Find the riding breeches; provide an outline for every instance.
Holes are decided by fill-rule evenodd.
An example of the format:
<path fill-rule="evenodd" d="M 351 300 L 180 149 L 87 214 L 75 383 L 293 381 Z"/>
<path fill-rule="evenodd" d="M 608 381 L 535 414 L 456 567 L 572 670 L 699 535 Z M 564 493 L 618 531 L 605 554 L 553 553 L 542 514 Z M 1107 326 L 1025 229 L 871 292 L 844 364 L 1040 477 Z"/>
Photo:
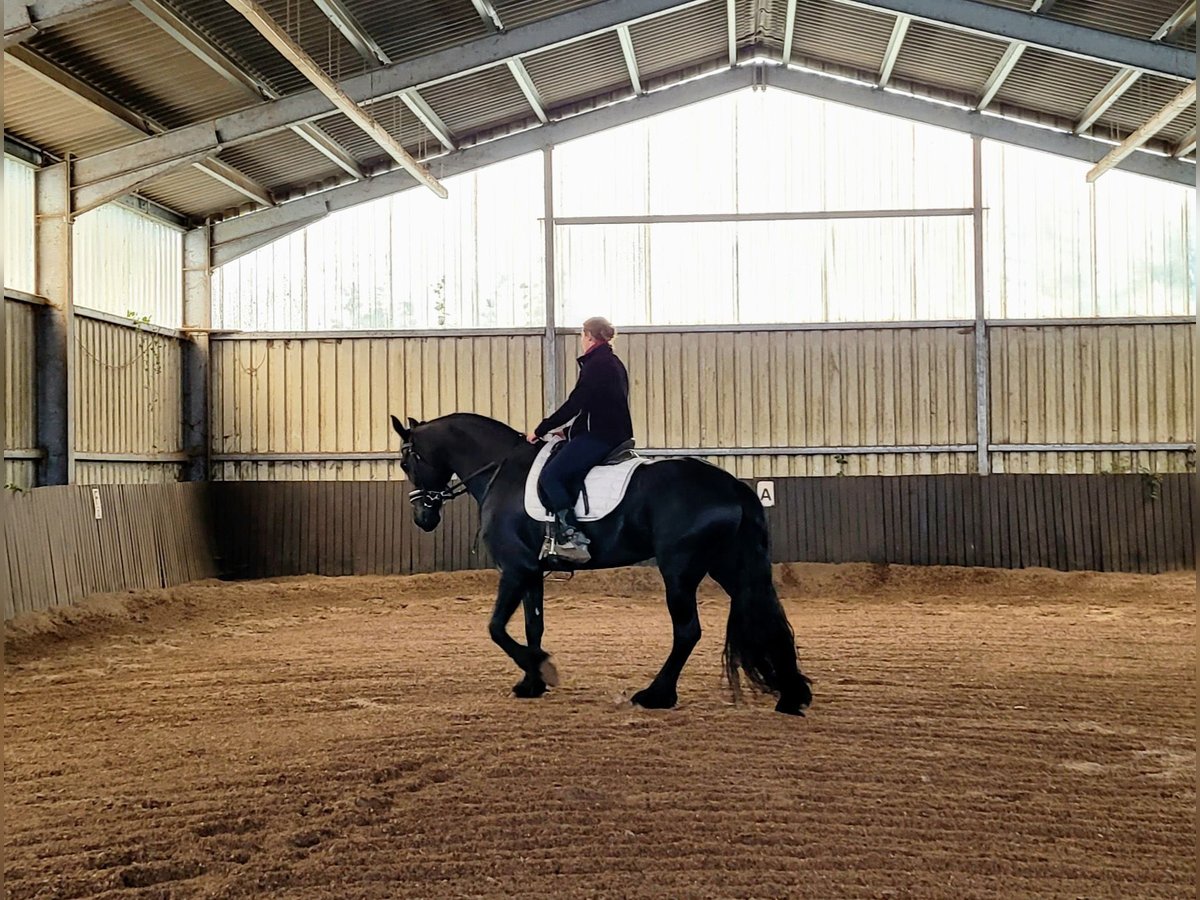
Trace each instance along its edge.
<path fill-rule="evenodd" d="M 568 441 L 554 454 L 544 467 L 539 480 L 542 496 L 551 512 L 559 512 L 573 509 L 583 487 L 586 476 L 591 469 L 603 462 L 616 447 L 587 433 Z"/>

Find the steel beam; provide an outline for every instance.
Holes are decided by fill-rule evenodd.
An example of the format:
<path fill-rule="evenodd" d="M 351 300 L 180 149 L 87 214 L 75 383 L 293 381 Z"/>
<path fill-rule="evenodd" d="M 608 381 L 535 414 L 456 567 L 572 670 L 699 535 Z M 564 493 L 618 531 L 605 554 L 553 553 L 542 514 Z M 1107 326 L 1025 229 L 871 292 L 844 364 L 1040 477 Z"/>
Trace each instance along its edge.
<path fill-rule="evenodd" d="M 644 92 L 641 82 L 640 73 L 630 31 L 627 25 L 622 25 L 617 30 L 619 40 L 634 93 L 641 96 Z"/>
<path fill-rule="evenodd" d="M 456 149 L 457 143 L 451 131 L 444 122 L 416 90 L 410 90 L 400 95 L 402 101 L 427 130 L 448 150 Z"/>
<path fill-rule="evenodd" d="M 557 315 L 556 292 L 556 231 L 554 213 L 554 177 L 552 148 L 546 147 L 543 151 L 543 211 L 545 319 L 545 327 L 543 335 L 543 382 L 545 415 L 549 416 L 560 404 L 558 344 L 556 326 Z"/>
<path fill-rule="evenodd" d="M 1192 82 L 1165 106 L 1115 148 L 1100 160 L 1087 174 L 1087 182 L 1094 182 L 1105 173 L 1116 166 L 1134 152 L 1196 102 L 1196 83 Z"/>
<path fill-rule="evenodd" d="M 985 257 L 984 248 L 984 216 L 982 138 L 975 136 L 972 141 L 973 246 L 975 332 L 975 368 L 977 447 L 977 470 L 980 475 L 989 475 L 992 471 L 989 451 L 991 418 L 990 389 L 990 340 L 986 316 L 986 294 L 984 272 Z"/>
<path fill-rule="evenodd" d="M 785 28 L 782 52 L 782 62 L 785 66 L 790 65 L 794 46 L 795 24 L 797 9 L 797 0 L 788 0 L 785 15 Z"/>
<path fill-rule="evenodd" d="M 636 224 L 680 224 L 741 222 L 816 221 L 858 219 L 960 217 L 971 217 L 974 213 L 973 208 L 959 208 L 864 209 L 858 210 L 780 211 L 771 211 L 756 213 L 673 214 L 622 215 L 573 217 L 558 217 L 555 223 L 561 226 Z"/>
<path fill-rule="evenodd" d="M 256 0 L 226 0 L 230 5 L 244 16 L 267 40 L 278 51 L 345 115 L 360 128 L 400 165 L 442 199 L 448 195 L 445 187 L 435 178 L 374 118 L 345 93 L 337 84 L 285 30 L 278 25 Z"/>
<path fill-rule="evenodd" d="M 893 70 L 902 48 L 903 42 L 912 21 L 911 17 L 902 14 L 896 19 L 886 52 L 880 68 L 878 87 L 886 87 L 891 77 Z"/>
<path fill-rule="evenodd" d="M 1087 106 L 1073 130 L 1077 133 L 1084 133 L 1101 118 L 1133 85 L 1142 74 L 1137 70 L 1126 68 L 1117 73 Z M 1197 12 L 1197 0 L 1190 0 L 1178 9 L 1151 37 L 1151 41 L 1164 41 L 1175 37 L 1195 23 Z"/>
<path fill-rule="evenodd" d="M 36 218 L 35 230 L 36 252 L 36 292 L 48 302 L 39 311 L 37 346 L 37 445 L 47 453 L 41 463 L 38 481 L 40 485 L 73 484 L 75 473 L 74 447 L 75 333 L 72 268 L 73 263 L 70 167 L 64 162 L 38 170 L 35 185 Z"/>
<path fill-rule="evenodd" d="M 231 166 L 218 160 L 200 160 L 214 153 L 214 149 L 186 154 L 173 160 L 94 181 L 81 180 L 74 190 L 87 193 L 90 197 L 84 202 L 87 210 L 96 207 L 95 197 L 104 196 L 107 202 L 176 167 L 189 164 L 261 205 L 270 206 L 275 203 L 266 190 Z M 5 53 L 11 63 L 129 131 L 143 136 L 161 134 L 168 130 L 153 119 L 138 114 L 35 53 L 23 47 L 13 47 Z M 84 208 L 77 208 L 75 212 L 84 212 Z"/>
<path fill-rule="evenodd" d="M 754 67 L 741 67 L 711 75 L 494 140 L 458 150 L 437 159 L 444 178 L 460 174 L 540 150 L 545 147 L 582 137 L 751 86 L 754 82 Z M 407 172 L 396 170 L 359 184 L 349 184 L 316 194 L 295 203 L 321 204 L 330 211 L 343 209 L 409 189 L 418 184 Z M 289 210 L 294 204 L 285 204 L 276 209 L 252 213 L 217 224 L 213 230 L 217 245 L 254 234 L 266 228 L 274 229 L 288 224 Z M 293 231 L 304 218 L 295 217 Z"/>
<path fill-rule="evenodd" d="M 885 10 L 954 29 L 1011 42 L 1019 42 L 1063 54 L 1152 73 L 1187 82 L 1195 77 L 1196 63 L 1194 53 L 1157 42 L 1130 37 L 973 0 L 837 0 L 848 5 Z"/>
<path fill-rule="evenodd" d="M 211 448 L 209 426 L 211 409 L 210 378 L 210 348 L 207 330 L 211 328 L 212 316 L 211 285 L 211 235 L 208 226 L 188 232 L 184 237 L 184 266 L 183 329 L 196 329 L 182 344 L 182 422 L 183 448 L 187 455 L 185 478 L 190 481 L 206 481 L 209 476 L 208 454 Z"/>
<path fill-rule="evenodd" d="M 370 102 L 397 96 L 408 90 L 487 69 L 524 54 L 548 49 L 678 9 L 696 5 L 703 0 L 600 0 L 587 6 L 503 32 L 488 35 L 450 48 L 359 75 L 341 82 L 340 86 L 355 102 Z M 220 117 L 212 121 L 184 127 L 170 133 L 170 146 L 165 136 L 79 159 L 76 171 L 94 180 L 214 146 L 233 146 L 337 111 L 337 107 L 318 90 L 298 93 Z"/>
<path fill-rule="evenodd" d="M 195 29 L 160 0 L 130 0 L 133 6 L 193 55 L 231 84 L 257 100 L 278 100 L 279 94 L 247 73 L 204 35 Z M 355 158 L 331 137 L 314 125 L 305 123 L 291 127 L 294 133 L 344 171 L 358 179 L 367 177 Z M 264 205 L 274 205 L 269 199 Z"/>
<path fill-rule="evenodd" d="M 524 65 L 519 59 L 511 59 L 506 62 L 509 70 L 530 107 L 541 122 L 545 123 L 549 121 L 545 108 L 545 103 L 531 77 Z"/>
<path fill-rule="evenodd" d="M 774 67 L 765 69 L 767 85 L 798 93 L 1006 143 L 1093 163 L 1102 159 L 1112 146 L 1090 139 L 1047 129 L 996 116 L 970 111 L 893 92 L 880 91 L 869 86 L 797 70 Z M 1119 168 L 1158 179 L 1191 186 L 1195 184 L 1197 168 L 1191 163 L 1146 153 L 1135 153 L 1120 161 Z"/>
<path fill-rule="evenodd" d="M 976 109 L 980 111 L 989 106 L 1007 79 L 1019 62 L 1027 45 L 1022 43 L 1012 43 L 1006 50 L 986 82 L 982 96 L 976 105 Z"/>
<path fill-rule="evenodd" d="M 726 0 L 727 34 L 728 55 L 730 67 L 736 66 L 738 61 L 737 28 L 737 12 L 736 8 L 737 0 Z"/>
<path fill-rule="evenodd" d="M 326 16 L 365 60 L 371 63 L 390 65 L 392 60 L 367 31 L 345 4 L 343 0 L 313 0 L 318 9 Z"/>
<path fill-rule="evenodd" d="M 1179 159 L 1195 151 L 1197 142 L 1196 126 L 1193 126 L 1174 148 L 1171 155 Z"/>
<path fill-rule="evenodd" d="M 187 165 L 196 165 L 200 168 L 210 151 L 203 151 L 183 160 L 174 160 L 124 175 L 114 177 L 98 183 L 76 187 L 72 191 L 72 215 L 80 215 L 115 201 L 125 195 L 132 193 L 145 184 L 172 171 Z"/>
<path fill-rule="evenodd" d="M 45 29 L 68 24 L 81 18 L 124 5 L 125 0 L 35 0 L 31 3 L 26 0 L 4 0 L 4 48 L 19 44 Z"/>
<path fill-rule="evenodd" d="M 262 230 L 242 238 L 231 240 L 214 246 L 212 250 L 212 265 L 217 266 L 224 265 L 280 239 L 300 229 L 317 222 L 326 217 L 323 212 L 293 219 L 285 224 Z"/>

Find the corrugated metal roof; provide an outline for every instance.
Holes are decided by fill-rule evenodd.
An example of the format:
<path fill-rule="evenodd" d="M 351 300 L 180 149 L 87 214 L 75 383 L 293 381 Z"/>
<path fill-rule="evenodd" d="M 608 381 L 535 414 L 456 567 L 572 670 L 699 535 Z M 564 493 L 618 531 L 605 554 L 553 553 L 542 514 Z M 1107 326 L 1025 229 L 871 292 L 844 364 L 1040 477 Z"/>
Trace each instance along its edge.
<path fill-rule="evenodd" d="M 239 209 L 247 211 L 257 207 L 245 196 L 193 167 L 183 167 L 151 182 L 139 189 L 139 193 L 170 209 L 183 211 L 188 210 L 203 210 L 211 212 Z"/>
<path fill-rule="evenodd" d="M 462 78 L 444 82 L 422 89 L 421 94 L 455 135 L 463 136 L 511 121 L 529 118 L 534 114 L 508 67 L 499 66 Z"/>
<path fill-rule="evenodd" d="M 863 77 L 872 77 L 879 73 L 894 26 L 894 17 L 867 9 L 849 6 L 827 0 L 802 0 L 797 5 L 793 50 L 793 58 L 833 61 L 863 73 Z"/>
<path fill-rule="evenodd" d="M 127 126 L 117 124 L 112 118 L 73 98 L 17 66 L 6 55 L 3 68 L 4 88 L 4 131 L 60 158 L 70 151 L 80 155 L 100 152 L 129 143 L 136 137 Z"/>
<path fill-rule="evenodd" d="M 226 80 L 130 6 L 121 6 L 37 35 L 28 46 L 136 113 L 171 128 L 211 118 L 258 101 L 249 87 Z M 878 75 L 896 19 L 893 15 L 831 0 L 797 0 L 792 64 L 869 82 Z M 131 130 L 6 63 L 6 131 L 53 154 L 90 154 L 136 139 Z M 965 105 L 975 104 L 1008 44 L 918 22 L 911 25 L 893 75 L 894 88 Z M 653 89 L 729 65 L 726 0 L 709 0 L 630 27 L 643 85 Z M 489 33 L 470 0 L 343 0 L 358 22 L 395 62 L 456 46 Z M 523 58 L 552 116 L 566 115 L 628 96 L 631 84 L 616 34 L 610 31 Z M 1030 48 L 997 94 L 992 111 L 1060 127 L 1071 125 L 1116 69 Z M 533 112 L 506 66 L 500 66 L 424 88 L 420 92 L 461 143 L 467 144 L 536 124 Z M 224 0 L 158 0 L 167 4 L 254 80 L 276 95 L 309 89 L 309 83 Z M 269 189 L 285 194 L 301 193 L 345 174 L 290 131 L 225 152 L 223 158 Z M 263 0 L 266 8 L 333 77 L 347 77 L 371 67 L 310 0 Z M 1061 0 L 1048 14 L 1056 18 L 1142 37 L 1153 36 L 1182 0 Z M 781 58 L 788 0 L 736 0 L 735 36 L 740 58 Z M 191 169 L 159 179 L 146 194 L 159 202 L 196 217 L 242 203 L 241 195 Z M 1179 83 L 1145 76 L 1096 125 L 1097 135 L 1120 138 L 1141 124 L 1179 91 Z M 442 147 L 400 100 L 393 98 L 367 107 L 416 157 L 439 155 Z M 371 172 L 392 165 L 377 145 L 340 114 L 321 121 L 321 127 Z M 587 6 L 595 0 L 492 0 L 507 29 Z M 1196 120 L 1189 109 L 1150 146 L 1162 148 L 1178 140 Z M 986 0 L 996 6 L 1027 10 L 1032 0 Z M 1194 24 L 1172 41 L 1194 48 Z"/>
<path fill-rule="evenodd" d="M 274 193 L 297 189 L 308 183 L 321 182 L 331 178 L 340 178 L 346 173 L 293 131 L 283 131 L 253 142 L 236 146 L 223 151 L 218 157 L 233 166 L 256 182 Z"/>
<path fill-rule="evenodd" d="M 310 89 L 312 84 L 225 0 L 165 0 L 177 13 L 250 74 L 277 94 L 286 94 Z M 349 77 L 365 70 L 366 62 L 311 0 L 258 0 L 268 12 L 324 70 L 338 77 Z"/>
<path fill-rule="evenodd" d="M 1184 86 L 1179 82 L 1144 74 L 1104 115 L 1092 130 L 1093 134 L 1119 140 L 1139 127 L 1180 93 Z M 1196 121 L 1194 103 L 1153 139 L 1148 146 L 1162 145 L 1171 146 L 1178 142 Z"/>
<path fill-rule="evenodd" d="M 1036 48 L 1027 47 L 1016 66 L 1006 79 L 996 97 L 997 104 L 1046 112 L 1071 122 L 1078 121 L 1084 110 L 1117 72 L 1116 68 L 1088 61 L 1049 53 Z"/>
<path fill-rule="evenodd" d="M 120 100 L 127 107 L 171 129 L 204 120 L 254 103 L 244 90 L 235 87 L 199 59 L 183 50 L 168 34 L 132 7 L 117 7 L 105 12 L 41 34 L 28 42 L 28 47 L 83 81 Z"/>
<path fill-rule="evenodd" d="M 390 98 L 378 103 L 367 105 L 366 110 L 381 123 L 392 136 L 398 139 L 404 148 L 419 158 L 440 151 L 441 147 L 437 140 L 420 122 L 399 98 Z M 320 127 L 358 160 L 368 164 L 391 158 L 358 126 L 341 113 L 320 120 Z"/>
<path fill-rule="evenodd" d="M 545 18 L 589 5 L 593 0 L 496 0 L 493 5 L 507 30 Z"/>
<path fill-rule="evenodd" d="M 1151 37 L 1182 5 L 1183 0 L 1082 0 L 1060 0 L 1049 13 L 1050 17 L 1115 33 L 1145 38 Z"/>
<path fill-rule="evenodd" d="M 632 90 L 630 79 L 618 37 L 614 32 L 608 32 L 540 54 L 525 57 L 523 61 L 544 101 L 551 108 L 585 97 L 625 88 Z"/>
<path fill-rule="evenodd" d="M 711 2 L 688 8 L 631 26 L 630 31 L 635 52 L 642 73 L 646 78 L 669 72 L 700 61 L 728 53 L 728 32 L 725 0 Z"/>
<path fill-rule="evenodd" d="M 406 0 L 402 4 L 391 0 L 346 0 L 346 4 L 361 24 L 394 62 L 449 48 L 468 40 L 485 36 L 488 32 L 469 0 Z"/>
<path fill-rule="evenodd" d="M 1008 47 L 1008 42 L 984 38 L 962 32 L 914 21 L 909 28 L 894 70 L 897 77 L 929 85 L 948 88 L 976 98 L 981 94 L 988 79 Z"/>

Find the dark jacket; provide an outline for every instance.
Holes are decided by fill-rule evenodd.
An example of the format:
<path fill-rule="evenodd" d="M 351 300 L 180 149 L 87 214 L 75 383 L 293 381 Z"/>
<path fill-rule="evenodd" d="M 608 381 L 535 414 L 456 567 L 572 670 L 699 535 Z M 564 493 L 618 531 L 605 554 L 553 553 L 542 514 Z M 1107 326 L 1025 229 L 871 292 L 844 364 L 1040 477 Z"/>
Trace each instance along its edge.
<path fill-rule="evenodd" d="M 576 385 L 563 405 L 538 425 L 534 432 L 539 438 L 559 428 L 575 416 L 568 434 L 569 439 L 590 434 L 615 446 L 634 438 L 628 400 L 629 384 L 627 370 L 608 343 L 603 343 L 578 359 L 580 374 Z"/>

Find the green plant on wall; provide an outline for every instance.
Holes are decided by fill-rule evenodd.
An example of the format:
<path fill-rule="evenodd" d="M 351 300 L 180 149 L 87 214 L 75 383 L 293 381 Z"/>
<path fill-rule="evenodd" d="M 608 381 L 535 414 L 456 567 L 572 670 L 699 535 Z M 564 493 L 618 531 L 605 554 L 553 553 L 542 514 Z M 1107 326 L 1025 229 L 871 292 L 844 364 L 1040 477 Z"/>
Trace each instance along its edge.
<path fill-rule="evenodd" d="M 836 454 L 833 458 L 838 467 L 837 476 L 841 477 L 847 474 L 847 468 L 850 460 L 848 456 L 844 454 Z"/>
<path fill-rule="evenodd" d="M 445 277 L 443 276 L 433 285 L 432 289 L 435 299 L 433 306 L 434 311 L 437 315 L 437 325 L 440 327 L 446 325 L 449 318 L 447 312 L 445 298 Z"/>

